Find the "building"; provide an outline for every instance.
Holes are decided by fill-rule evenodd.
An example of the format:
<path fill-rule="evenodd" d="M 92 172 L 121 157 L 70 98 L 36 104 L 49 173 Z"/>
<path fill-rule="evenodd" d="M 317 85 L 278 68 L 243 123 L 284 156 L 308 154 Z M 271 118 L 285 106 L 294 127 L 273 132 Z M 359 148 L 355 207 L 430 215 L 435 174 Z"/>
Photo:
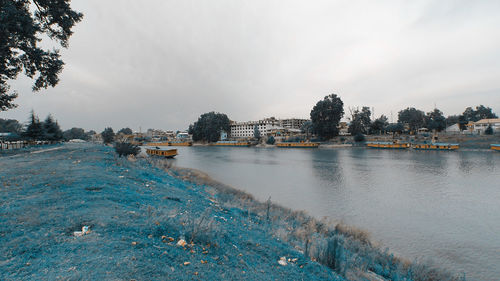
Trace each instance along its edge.
<path fill-rule="evenodd" d="M 480 134 L 484 134 L 485 130 L 490 126 L 492 127 L 494 133 L 500 133 L 500 118 L 494 118 L 492 119 L 483 119 L 473 123 L 473 129 L 474 133 Z"/>
<path fill-rule="evenodd" d="M 305 122 L 310 121 L 307 119 L 303 119 L 294 118 L 290 119 L 282 119 L 278 120 L 279 124 L 279 126 L 288 129 L 296 129 L 300 130 Z"/>
<path fill-rule="evenodd" d="M 269 118 L 257 121 L 237 122 L 232 122 L 230 125 L 230 136 L 234 138 L 250 138 L 254 136 L 254 131 L 255 125 L 259 129 L 261 136 L 268 136 L 272 130 L 283 128 L 279 125 L 279 121 L 273 117 Z"/>
<path fill-rule="evenodd" d="M 231 122 L 230 127 L 230 136 L 233 138 L 249 138 L 254 137 L 254 129 L 256 125 L 262 137 L 267 136 L 274 135 L 278 132 L 290 134 L 295 134 L 300 133 L 300 129 L 305 122 L 310 121 L 307 119 L 300 119 L 296 118 L 288 119 L 277 119 L 273 117 L 269 117 L 258 121 L 236 122 Z"/>
<path fill-rule="evenodd" d="M 447 129 L 443 130 L 446 132 L 444 133 L 451 134 L 457 134 L 461 133 L 461 132 L 460 128 L 459 123 L 456 123 L 452 125 L 445 128 Z"/>

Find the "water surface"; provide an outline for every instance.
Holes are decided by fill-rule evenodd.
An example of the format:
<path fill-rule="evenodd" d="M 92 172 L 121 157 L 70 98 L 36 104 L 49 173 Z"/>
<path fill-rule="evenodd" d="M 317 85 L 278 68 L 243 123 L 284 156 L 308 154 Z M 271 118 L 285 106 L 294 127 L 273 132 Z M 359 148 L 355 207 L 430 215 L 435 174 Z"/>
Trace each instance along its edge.
<path fill-rule="evenodd" d="M 196 147 L 178 147 L 179 155 L 174 163 L 179 166 L 199 169 L 220 181 L 251 193 L 259 200 L 265 200 L 269 197 L 275 202 L 293 209 L 304 210 L 318 218 L 326 216 L 368 230 L 374 240 L 379 241 L 398 255 L 412 259 L 426 260 L 430 258 L 439 265 L 455 272 L 465 272 L 469 280 L 500 280 L 500 153 L 491 151 L 459 151 L 451 152 L 441 151 L 383 150 L 359 148 L 325 149 L 299 149 L 220 147 Z"/>

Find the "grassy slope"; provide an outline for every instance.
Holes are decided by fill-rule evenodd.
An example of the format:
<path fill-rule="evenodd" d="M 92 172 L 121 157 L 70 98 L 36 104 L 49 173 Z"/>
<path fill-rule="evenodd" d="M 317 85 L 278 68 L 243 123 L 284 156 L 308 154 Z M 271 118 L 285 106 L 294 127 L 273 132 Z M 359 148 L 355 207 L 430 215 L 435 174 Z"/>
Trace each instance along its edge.
<path fill-rule="evenodd" d="M 205 186 L 193 184 L 174 177 L 142 160 L 133 162 L 117 158 L 110 148 L 84 144 L 68 144 L 57 150 L 34 154 L 27 153 L 0 157 L 0 280 L 23 279 L 28 280 L 87 279 L 100 279 L 147 280 L 156 279 L 189 280 L 239 279 L 254 280 L 302 280 L 343 279 L 326 267 L 311 261 L 287 243 L 272 235 L 273 229 L 268 221 L 255 213 L 235 207 L 231 208 L 219 202 L 219 196 Z M 82 237 L 73 237 L 73 231 L 80 230 L 82 225 L 89 225 L 92 232 Z M 281 267 L 277 262 L 282 255 L 288 258 L 299 258 L 296 262 Z M 194 243 L 190 246 L 180 247 L 175 245 L 181 236 Z"/>

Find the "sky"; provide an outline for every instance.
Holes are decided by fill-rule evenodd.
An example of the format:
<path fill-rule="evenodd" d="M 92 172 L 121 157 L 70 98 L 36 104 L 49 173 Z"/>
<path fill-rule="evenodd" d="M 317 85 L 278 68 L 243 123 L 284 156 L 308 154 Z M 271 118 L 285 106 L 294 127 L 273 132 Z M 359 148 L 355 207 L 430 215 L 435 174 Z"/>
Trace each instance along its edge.
<path fill-rule="evenodd" d="M 169 130 L 184 130 L 203 113 L 213 111 L 225 113 L 233 121 L 259 120 L 266 117 L 287 118 L 308 118 L 312 107 L 326 95 L 334 93 L 342 98 L 347 118 L 350 108 L 369 106 L 377 117 L 384 114 L 396 123 L 398 111 L 407 107 L 415 107 L 428 113 L 436 106 L 446 115 L 461 114 L 467 106 L 487 105 L 500 115 L 500 1 L 441 0 L 431 1 L 289 1 L 188 0 L 176 1 L 162 0 L 132 1 L 72 0 L 72 8 L 85 14 L 83 20 L 76 26 L 68 49 L 61 50 L 65 66 L 57 86 L 35 93 L 31 92 L 32 81 L 20 75 L 18 79 L 10 82 L 11 88 L 19 92 L 18 108 L 0 113 L 0 118 L 10 118 L 26 122 L 32 109 L 43 120 L 50 112 L 64 129 L 78 127 L 100 131 L 110 126 L 116 130 L 125 127 L 144 131 L 149 128 Z"/>

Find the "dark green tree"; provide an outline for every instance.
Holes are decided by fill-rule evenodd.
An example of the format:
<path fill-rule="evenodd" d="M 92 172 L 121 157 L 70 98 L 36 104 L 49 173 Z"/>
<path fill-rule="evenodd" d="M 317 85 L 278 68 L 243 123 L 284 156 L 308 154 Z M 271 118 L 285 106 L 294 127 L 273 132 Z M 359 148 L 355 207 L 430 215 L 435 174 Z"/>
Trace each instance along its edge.
<path fill-rule="evenodd" d="M 202 141 L 215 142 L 219 140 L 221 131 L 230 132 L 230 121 L 226 114 L 213 112 L 209 112 L 201 115 L 196 122 L 189 127 L 189 131 L 194 141 Z"/>
<path fill-rule="evenodd" d="M 258 124 L 255 124 L 254 127 L 254 138 L 258 140 L 262 139 L 261 138 L 261 134 L 260 131 L 258 127 Z"/>
<path fill-rule="evenodd" d="M 266 142 L 266 143 L 270 145 L 274 145 L 275 143 L 275 138 L 273 136 L 269 136 Z"/>
<path fill-rule="evenodd" d="M 114 140 L 115 134 L 112 128 L 110 127 L 108 127 L 104 129 L 104 130 L 101 134 L 102 139 L 104 144 L 108 144 L 113 142 Z"/>
<path fill-rule="evenodd" d="M 15 79 L 22 71 L 29 77 L 34 79 L 33 92 L 49 86 L 54 87 L 59 81 L 58 75 L 62 70 L 64 64 L 57 49 L 49 50 L 41 48 L 39 44 L 44 36 L 49 38 L 64 48 L 68 48 L 68 40 L 72 34 L 71 30 L 75 24 L 81 20 L 83 15 L 71 9 L 69 0 L 0 0 L 0 112 L 16 107 L 13 101 L 17 96 L 17 92 L 9 93 L 10 88 L 6 81 Z"/>
<path fill-rule="evenodd" d="M 44 139 L 51 141 L 59 141 L 63 139 L 63 133 L 60 128 L 57 122 L 53 120 L 52 116 L 49 114 L 43 123 L 44 135 Z"/>
<path fill-rule="evenodd" d="M 370 128 L 371 122 L 370 115 L 371 117 L 371 112 L 369 108 L 370 107 L 363 106 L 361 111 L 360 112 L 357 108 L 352 113 L 351 122 L 348 128 L 348 132 L 352 135 L 363 134 L 368 134 Z"/>
<path fill-rule="evenodd" d="M 130 128 L 126 127 L 128 128 L 123 128 L 118 131 L 117 134 L 130 135 L 134 134 L 133 133 L 133 132 Z"/>
<path fill-rule="evenodd" d="M 311 134 L 312 134 L 313 130 L 313 126 L 311 120 L 304 122 L 301 127 L 301 132 L 306 134 L 306 138 L 309 139 Z"/>
<path fill-rule="evenodd" d="M 388 119 L 385 115 L 381 115 L 380 117 L 376 119 L 372 122 L 370 127 L 370 131 L 372 134 L 377 133 L 375 134 L 380 134 L 386 131 L 387 126 L 389 125 L 388 120 Z"/>
<path fill-rule="evenodd" d="M 70 129 L 63 132 L 63 137 L 65 140 L 78 139 L 84 140 L 88 140 L 89 138 L 87 133 L 85 133 L 84 129 L 74 127 Z"/>
<path fill-rule="evenodd" d="M 408 124 L 409 128 L 409 130 L 415 132 L 420 128 L 424 127 L 425 123 L 425 113 L 412 107 L 408 107 L 407 109 L 401 110 L 398 114 L 398 123 L 407 124 Z"/>
<path fill-rule="evenodd" d="M 404 125 L 401 123 L 392 123 L 388 125 L 386 129 L 388 132 L 395 133 L 402 133 L 404 130 Z"/>
<path fill-rule="evenodd" d="M 330 94 L 332 95 L 325 96 L 323 100 L 318 101 L 311 111 L 310 114 L 313 130 L 321 139 L 329 139 L 338 135 L 339 131 L 338 126 L 340 121 L 344 114 L 343 103 L 341 99 L 335 94 Z"/>
<path fill-rule="evenodd" d="M 484 134 L 485 133 L 487 135 L 493 135 L 494 131 L 493 133 L 493 129 L 491 125 L 489 125 L 485 130 Z"/>
<path fill-rule="evenodd" d="M 132 144 L 128 142 L 116 142 L 114 145 L 115 150 L 119 157 L 125 156 L 132 155 L 136 156 L 140 152 L 141 148 L 139 146 Z"/>
<path fill-rule="evenodd" d="M 432 111 L 427 113 L 426 117 L 425 118 L 425 127 L 430 130 L 433 131 L 435 130 L 439 132 L 446 128 L 446 119 L 443 114 L 439 109 L 436 108 Z"/>
<path fill-rule="evenodd" d="M 41 140 L 44 138 L 44 134 L 43 125 L 39 120 L 39 119 L 35 114 L 33 110 L 31 113 L 30 120 L 25 132 L 24 133 L 24 137 L 25 137 L 30 140 L 36 141 L 37 140 Z"/>
<path fill-rule="evenodd" d="M 0 132 L 3 133 L 13 133 L 18 135 L 21 134 L 23 126 L 23 125 L 16 120 L 12 119 L 1 119 L 0 117 Z"/>
<path fill-rule="evenodd" d="M 446 125 L 447 127 L 455 124 L 459 123 L 460 119 L 460 115 L 451 115 L 446 118 Z"/>
<path fill-rule="evenodd" d="M 498 118 L 498 116 L 494 113 L 493 113 L 491 108 L 490 107 L 486 107 L 482 105 L 478 105 L 480 106 L 476 106 L 475 115 L 475 117 L 473 121 L 478 121 L 482 119 L 487 119 Z"/>

